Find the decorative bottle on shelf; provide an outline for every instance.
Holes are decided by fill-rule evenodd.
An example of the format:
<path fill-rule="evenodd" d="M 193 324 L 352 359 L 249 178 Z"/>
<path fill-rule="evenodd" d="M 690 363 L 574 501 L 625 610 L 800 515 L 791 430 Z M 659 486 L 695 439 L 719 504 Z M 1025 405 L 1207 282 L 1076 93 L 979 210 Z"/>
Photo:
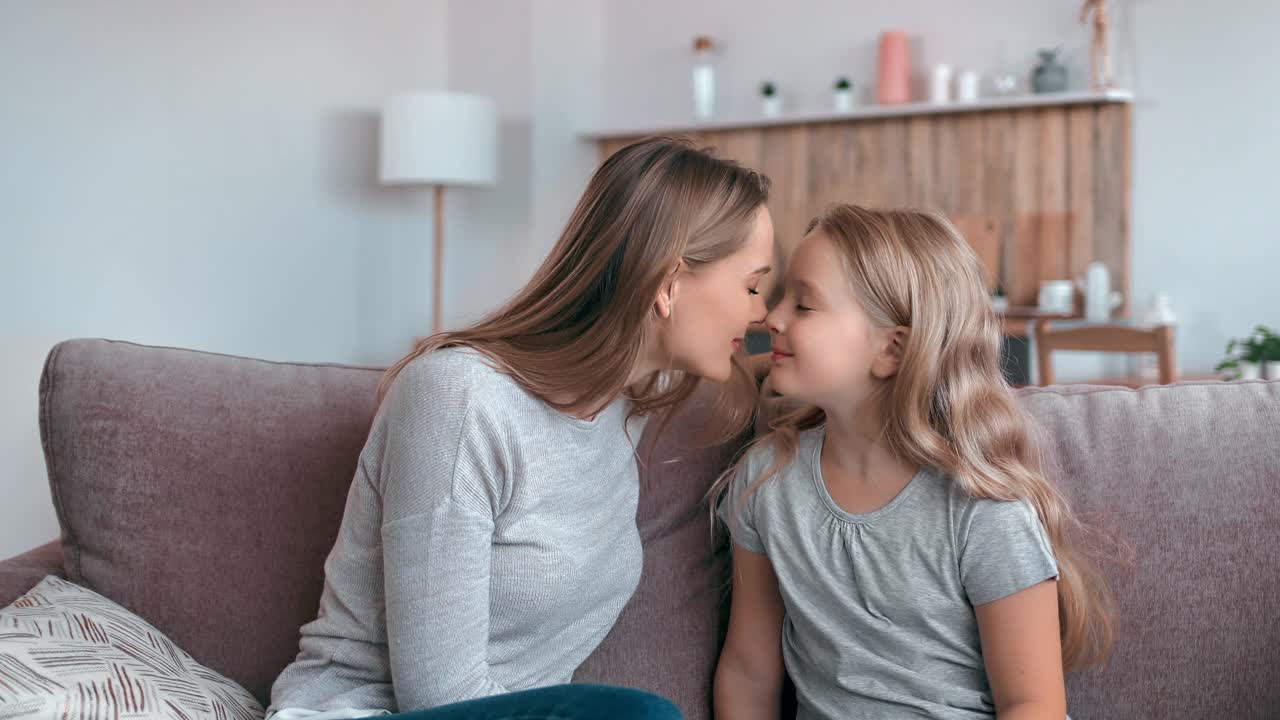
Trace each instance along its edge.
<path fill-rule="evenodd" d="M 693 70 L 693 88 L 695 117 L 701 121 L 708 121 L 714 117 L 715 93 L 715 70 L 713 60 L 714 43 L 709 36 L 700 36 L 694 39 L 695 64 Z"/>
<path fill-rule="evenodd" d="M 946 104 L 951 102 L 952 96 L 951 90 L 953 73 L 951 65 L 944 63 L 940 63 L 933 66 L 930 75 L 929 101 L 933 104 Z"/>
<path fill-rule="evenodd" d="M 1041 59 L 1040 64 L 1035 67 L 1032 77 L 1032 85 L 1035 93 L 1056 93 L 1066 91 L 1068 82 L 1067 69 L 1057 58 L 1059 49 L 1043 49 L 1038 51 Z"/>
<path fill-rule="evenodd" d="M 881 34 L 879 42 L 876 97 L 879 104 L 902 104 L 910 101 L 910 55 L 907 35 L 901 31 L 888 31 Z"/>

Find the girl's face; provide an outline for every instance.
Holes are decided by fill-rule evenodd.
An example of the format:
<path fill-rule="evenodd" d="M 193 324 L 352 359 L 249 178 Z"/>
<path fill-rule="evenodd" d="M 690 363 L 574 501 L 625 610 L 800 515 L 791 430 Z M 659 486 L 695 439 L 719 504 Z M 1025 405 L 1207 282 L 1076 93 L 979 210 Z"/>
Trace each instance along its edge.
<path fill-rule="evenodd" d="M 773 389 L 791 399 L 825 409 L 835 407 L 856 407 L 868 396 L 878 382 L 893 376 L 897 370 L 903 336 L 901 329 L 877 327 L 856 299 L 842 258 L 835 244 L 819 228 L 804 238 L 793 254 L 784 282 L 784 297 L 765 320 L 772 337 L 772 368 L 770 376 Z"/>
<path fill-rule="evenodd" d="M 673 367 L 716 382 L 728 381 L 732 372 L 732 357 L 742 345 L 749 324 L 760 322 L 767 311 L 758 289 L 763 278 L 769 271 L 773 256 L 774 234 L 769 211 L 763 206 L 757 210 L 745 244 L 732 254 L 695 270 L 680 269 L 673 281 L 668 303 L 659 300 L 659 309 L 668 319 L 664 344 Z"/>

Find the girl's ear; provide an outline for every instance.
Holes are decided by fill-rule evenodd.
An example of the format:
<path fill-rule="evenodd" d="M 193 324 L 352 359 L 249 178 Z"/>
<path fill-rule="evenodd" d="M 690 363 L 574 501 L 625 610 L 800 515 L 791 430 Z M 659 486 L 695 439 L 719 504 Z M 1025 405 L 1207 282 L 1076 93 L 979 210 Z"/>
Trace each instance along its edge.
<path fill-rule="evenodd" d="M 910 328 L 905 326 L 897 326 L 884 331 L 882 346 L 872 366 L 872 374 L 879 379 L 886 380 L 896 376 L 900 368 L 910 334 Z"/>

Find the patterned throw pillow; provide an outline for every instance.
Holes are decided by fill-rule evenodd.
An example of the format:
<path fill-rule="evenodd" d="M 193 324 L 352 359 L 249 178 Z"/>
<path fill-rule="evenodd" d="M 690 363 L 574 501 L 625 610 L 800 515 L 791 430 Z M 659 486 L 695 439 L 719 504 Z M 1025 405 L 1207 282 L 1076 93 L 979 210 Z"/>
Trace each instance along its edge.
<path fill-rule="evenodd" d="M 50 576 L 7 608 L 0 610 L 0 720 L 57 718 L 71 720 L 130 720 L 141 719 L 204 720 L 260 720 L 265 712 L 256 699 L 232 681 L 200 665 L 152 626 L 104 597 L 72 583 Z"/>

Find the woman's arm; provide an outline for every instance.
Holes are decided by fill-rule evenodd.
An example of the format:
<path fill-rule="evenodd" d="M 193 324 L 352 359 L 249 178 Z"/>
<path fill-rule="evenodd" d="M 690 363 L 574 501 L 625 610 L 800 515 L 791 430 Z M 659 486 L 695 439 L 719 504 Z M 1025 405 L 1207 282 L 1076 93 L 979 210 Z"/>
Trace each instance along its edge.
<path fill-rule="evenodd" d="M 445 506 L 429 515 L 401 519 L 382 528 L 386 569 L 386 620 L 388 647 L 395 695 L 401 712 L 500 694 L 508 690 L 492 679 L 487 661 L 489 634 L 489 602 L 493 520 L 463 508 Z"/>
<path fill-rule="evenodd" d="M 381 532 L 387 642 L 394 692 L 401 712 L 504 693 L 508 690 L 492 679 L 487 661 L 490 625 L 490 571 L 495 518 L 500 512 L 504 482 L 492 419 L 468 389 L 470 382 L 447 361 L 406 368 L 385 402 L 385 443 L 381 449 L 378 485 L 382 500 Z"/>
<path fill-rule="evenodd" d="M 716 670 L 714 693 L 715 717 L 719 720 L 742 720 L 756 718 L 763 720 L 777 720 L 784 672 L 781 650 L 781 634 L 783 618 L 783 606 L 775 573 L 767 556 L 748 551 L 736 544 L 733 550 L 733 591 L 728 635 Z"/>
<path fill-rule="evenodd" d="M 1002 720 L 1063 720 L 1067 714 L 1062 663 L 1056 580 L 1049 580 L 975 608 L 984 660 L 998 717 Z"/>

